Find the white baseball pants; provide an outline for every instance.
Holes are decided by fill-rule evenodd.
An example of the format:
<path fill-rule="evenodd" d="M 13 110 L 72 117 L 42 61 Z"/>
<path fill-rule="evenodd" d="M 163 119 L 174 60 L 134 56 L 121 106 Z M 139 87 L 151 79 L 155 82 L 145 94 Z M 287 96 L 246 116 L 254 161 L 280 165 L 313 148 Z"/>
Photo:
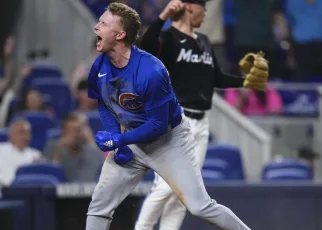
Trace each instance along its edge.
<path fill-rule="evenodd" d="M 186 209 L 177 197 L 170 187 L 159 175 L 155 173 L 155 178 L 153 187 L 150 194 L 146 198 L 142 206 L 138 220 L 136 224 L 135 230 L 152 230 L 161 216 L 159 230 L 179 230 L 181 226 L 184 219 L 186 213 Z M 197 163 L 200 169 L 202 168 L 205 158 L 208 144 L 209 134 L 209 122 L 206 116 L 200 120 L 192 119 L 187 117 L 191 127 L 192 134 L 195 140 L 195 151 Z"/>
<path fill-rule="evenodd" d="M 165 180 L 180 200 L 191 213 L 224 230 L 250 230 L 229 208 L 218 204 L 210 198 L 205 188 L 195 155 L 195 148 L 196 144 L 191 132 L 188 120 L 184 116 L 181 124 L 156 140 L 148 144 L 134 145 L 129 146 L 135 154 L 134 159 L 124 167 L 117 165 L 113 159 L 113 154 L 109 154 L 103 166 L 101 175 L 98 183 L 95 188 L 89 208 L 86 226 L 86 230 L 108 230 L 111 223 L 114 211 L 118 206 L 129 194 L 138 183 L 146 171 L 147 167 L 152 169 Z"/>

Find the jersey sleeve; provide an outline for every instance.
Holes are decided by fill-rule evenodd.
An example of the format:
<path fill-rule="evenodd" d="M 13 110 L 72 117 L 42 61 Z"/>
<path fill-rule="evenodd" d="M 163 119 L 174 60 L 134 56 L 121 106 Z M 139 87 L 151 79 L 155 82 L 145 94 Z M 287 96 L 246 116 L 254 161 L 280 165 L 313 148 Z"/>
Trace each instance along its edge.
<path fill-rule="evenodd" d="M 100 60 L 103 58 L 101 54 L 96 60 L 92 66 L 89 73 L 88 78 L 88 97 L 94 99 L 98 99 L 102 98 L 100 96 L 99 90 L 97 84 L 97 77 Z"/>
<path fill-rule="evenodd" d="M 171 99 L 173 95 L 173 91 L 171 85 L 169 74 L 167 70 L 163 64 L 157 59 L 151 61 L 144 61 L 141 65 L 138 76 L 136 88 L 144 105 L 144 110 L 150 110 L 155 108 L 163 104 Z"/>
<path fill-rule="evenodd" d="M 161 47 L 161 42 L 160 37 L 162 28 L 165 22 L 159 18 L 153 23 L 152 23 L 144 34 L 141 41 L 141 48 L 154 55 L 158 55 Z"/>
<path fill-rule="evenodd" d="M 145 143 L 153 140 L 166 133 L 168 129 L 169 107 L 169 102 L 167 102 L 154 109 L 149 110 L 146 112 L 147 118 L 147 122 L 140 126 L 128 132 L 123 133 L 120 138 L 120 142 L 123 146 L 126 145 L 140 143 Z"/>
<path fill-rule="evenodd" d="M 212 55 L 214 66 L 214 82 L 213 87 L 216 88 L 239 88 L 243 87 L 244 78 L 240 76 L 236 76 L 232 74 L 223 72 L 220 67 L 217 60 L 217 59 L 213 49 L 212 51 Z M 208 38 L 207 38 L 209 42 L 210 45 L 210 42 Z"/>
<path fill-rule="evenodd" d="M 120 125 L 113 115 L 112 115 L 111 111 L 107 108 L 102 100 L 98 100 L 98 109 L 100 117 L 101 122 L 106 131 L 113 133 L 121 133 L 120 129 Z"/>
<path fill-rule="evenodd" d="M 140 47 L 144 50 L 153 55 L 157 57 L 161 60 L 164 61 L 169 59 L 168 50 L 172 50 L 171 49 L 173 41 L 172 35 L 170 34 L 168 30 L 162 31 L 163 26 L 167 22 L 158 18 L 155 22 L 150 25 L 150 26 L 144 34 L 141 41 Z"/>

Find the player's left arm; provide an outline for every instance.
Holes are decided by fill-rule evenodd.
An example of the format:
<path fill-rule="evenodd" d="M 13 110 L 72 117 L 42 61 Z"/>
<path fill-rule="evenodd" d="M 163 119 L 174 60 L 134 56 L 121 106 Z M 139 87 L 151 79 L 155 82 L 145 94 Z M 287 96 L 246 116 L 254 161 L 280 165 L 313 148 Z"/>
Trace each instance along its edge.
<path fill-rule="evenodd" d="M 258 90 L 266 90 L 266 88 L 268 77 L 268 69 L 269 71 L 268 61 L 264 57 L 264 53 L 258 52 L 257 54 L 253 53 L 249 53 L 244 56 L 239 62 L 239 66 L 241 70 L 243 77 L 233 76 L 235 75 L 224 73 L 222 72 L 218 65 L 214 53 L 213 58 L 215 66 L 215 71 L 214 88 L 238 88 L 243 87 Z"/>
<path fill-rule="evenodd" d="M 243 83 L 245 79 L 245 78 L 241 76 L 237 76 L 232 74 L 223 72 L 219 66 L 215 55 L 213 51 L 212 54 L 212 55 L 214 66 L 214 87 L 217 88 L 238 88 L 243 87 Z"/>

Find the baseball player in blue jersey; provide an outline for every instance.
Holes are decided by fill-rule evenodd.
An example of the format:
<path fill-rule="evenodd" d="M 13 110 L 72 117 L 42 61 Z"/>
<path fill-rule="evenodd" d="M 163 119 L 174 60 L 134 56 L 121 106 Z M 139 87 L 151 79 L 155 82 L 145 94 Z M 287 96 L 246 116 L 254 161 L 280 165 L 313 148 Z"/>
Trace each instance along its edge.
<path fill-rule="evenodd" d="M 94 63 L 88 76 L 89 89 L 88 93 L 89 97 L 98 100 L 100 117 L 105 129 L 96 134 L 96 143 L 102 151 L 111 151 L 103 166 L 99 181 L 94 191 L 87 215 L 86 230 L 108 230 L 111 223 L 114 211 L 135 187 L 147 170 L 151 168 L 166 181 L 181 201 L 191 213 L 224 230 L 246 230 L 250 229 L 229 209 L 217 203 L 209 197 L 205 188 L 200 171 L 195 158 L 195 142 L 190 130 L 189 123 L 183 114 L 182 109 L 172 89 L 168 72 L 160 60 L 133 45 L 138 36 L 140 28 L 140 17 L 132 8 L 120 3 L 111 3 L 100 19 L 94 30 L 97 36 L 97 50 L 102 53 Z M 126 131 L 121 134 L 120 125 L 124 127 Z"/>

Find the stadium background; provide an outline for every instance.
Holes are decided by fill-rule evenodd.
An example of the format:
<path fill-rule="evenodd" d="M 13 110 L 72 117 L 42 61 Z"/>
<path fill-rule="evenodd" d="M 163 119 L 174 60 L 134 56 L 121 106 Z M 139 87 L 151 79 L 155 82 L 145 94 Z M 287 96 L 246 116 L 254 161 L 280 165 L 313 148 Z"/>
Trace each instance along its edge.
<path fill-rule="evenodd" d="M 231 208 L 253 229 L 288 230 L 301 229 L 322 230 L 322 188 L 320 183 L 322 176 L 321 152 L 322 120 L 320 115 L 322 71 L 322 0 L 215 0 L 209 2 L 206 22 L 201 30 L 209 35 L 221 65 L 226 71 L 238 73 L 236 66 L 240 56 L 249 51 L 264 50 L 271 64 L 270 90 L 276 97 L 266 94 L 262 107 L 271 108 L 259 113 L 253 109 L 259 106 L 253 100 L 262 101 L 263 95 L 244 91 L 229 92 L 246 99 L 247 103 L 242 106 L 227 96 L 227 91 L 216 91 L 213 107 L 209 115 L 211 123 L 211 137 L 205 165 L 202 172 L 210 195 Z M 0 202 L 0 229 L 48 230 L 84 229 L 86 211 L 99 170 L 93 174 L 93 165 L 87 163 L 95 159 L 102 159 L 93 145 L 92 135 L 101 127 L 94 103 L 86 97 L 86 74 L 96 54 L 93 50 L 94 37 L 93 26 L 109 1 L 95 0 L 11 0 L 0 2 L 0 45 L 1 49 L 0 88 L 1 101 L 0 108 L 1 141 L 0 148 L 0 184 L 2 191 Z M 7 147 L 12 142 L 8 126 L 21 118 L 30 122 L 32 135 L 30 145 L 39 151 L 41 158 L 17 161 L 24 163 L 11 162 L 12 150 Z M 150 172 L 116 211 L 112 229 L 132 229 L 142 200 L 149 190 L 153 174 Z M 142 33 L 157 16 L 168 0 L 129 0 L 124 2 L 137 9 L 142 18 Z M 89 149 L 74 151 L 62 150 L 60 144 L 70 135 L 77 137 L 76 141 L 85 143 Z M 213 227 L 187 214 L 182 229 L 213 229 Z M 70 116 L 68 121 L 81 127 L 80 135 L 76 135 L 72 124 L 63 126 L 65 117 L 73 112 L 74 116 Z M 15 176 L 10 180 L 4 176 L 6 171 L 15 171 Z M 62 159 L 61 154 L 77 156 Z M 87 157 L 79 159 L 78 155 Z M 18 138 L 19 131 L 14 136 Z"/>

